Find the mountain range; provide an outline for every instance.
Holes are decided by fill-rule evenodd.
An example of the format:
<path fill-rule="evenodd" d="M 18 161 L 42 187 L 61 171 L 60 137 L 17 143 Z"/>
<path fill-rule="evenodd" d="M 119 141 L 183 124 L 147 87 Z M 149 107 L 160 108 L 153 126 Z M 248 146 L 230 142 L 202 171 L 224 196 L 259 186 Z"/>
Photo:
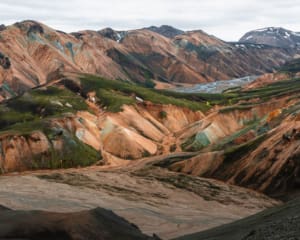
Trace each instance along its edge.
<path fill-rule="evenodd" d="M 125 80 L 159 88 L 231 79 L 251 75 L 259 75 L 267 72 L 271 72 L 295 56 L 299 52 L 291 48 L 267 45 L 265 41 L 228 43 L 202 31 L 192 31 L 184 32 L 168 26 L 144 28 L 139 30 L 123 31 L 115 31 L 111 29 L 104 29 L 100 31 L 84 31 L 68 34 L 51 28 L 35 21 L 23 21 L 10 26 L 2 26 L 0 31 L 0 78 L 3 92 L 1 93 L 2 99 L 23 92 L 27 89 L 58 79 L 65 72 L 75 72 L 97 74 L 107 78 Z"/>

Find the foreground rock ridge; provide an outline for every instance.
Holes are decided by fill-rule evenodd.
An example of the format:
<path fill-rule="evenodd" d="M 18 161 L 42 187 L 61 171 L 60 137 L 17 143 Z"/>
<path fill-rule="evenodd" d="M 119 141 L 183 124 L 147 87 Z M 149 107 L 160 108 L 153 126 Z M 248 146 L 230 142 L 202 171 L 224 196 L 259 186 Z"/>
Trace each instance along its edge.
<path fill-rule="evenodd" d="M 54 213 L 39 211 L 16 211 L 1 207 L 0 214 L 0 235 L 1 239 L 58 239 L 64 240 L 73 239 L 108 239 L 119 239 L 130 240 L 134 239 L 141 240 L 149 240 L 154 239 L 159 240 L 159 237 L 149 237 L 141 233 L 136 226 L 119 217 L 112 212 L 99 208 L 93 210 L 74 213 Z"/>

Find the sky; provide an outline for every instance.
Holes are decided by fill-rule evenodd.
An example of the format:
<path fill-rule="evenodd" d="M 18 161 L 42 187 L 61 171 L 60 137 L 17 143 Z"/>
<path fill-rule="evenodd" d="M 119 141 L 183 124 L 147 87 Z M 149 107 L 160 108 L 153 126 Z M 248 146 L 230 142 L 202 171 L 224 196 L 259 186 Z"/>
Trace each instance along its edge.
<path fill-rule="evenodd" d="M 185 30 L 196 30 L 201 29 L 224 40 L 231 41 L 236 41 L 246 32 L 252 30 L 271 26 L 282 27 L 295 31 L 300 31 L 300 0 L 192 0 L 0 0 L 0 24 L 8 25 L 23 20 L 34 20 L 39 21 L 56 29 L 68 32 L 89 29 L 98 30 L 109 27 L 119 30 L 124 30 L 135 29 L 154 25 L 159 26 L 164 24 L 169 25 Z"/>

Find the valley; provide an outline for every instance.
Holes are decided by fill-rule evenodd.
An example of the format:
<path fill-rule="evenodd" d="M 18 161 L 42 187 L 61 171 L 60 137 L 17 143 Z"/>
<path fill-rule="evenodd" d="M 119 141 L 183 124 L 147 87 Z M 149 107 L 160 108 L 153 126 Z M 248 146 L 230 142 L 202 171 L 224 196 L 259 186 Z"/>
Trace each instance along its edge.
<path fill-rule="evenodd" d="M 210 83 L 197 84 L 192 86 L 193 87 L 184 87 L 173 89 L 178 92 L 193 93 L 221 93 L 226 90 L 232 88 L 236 88 L 245 86 L 257 79 L 257 77 L 253 76 L 248 76 L 246 77 L 229 80 L 222 80 Z"/>

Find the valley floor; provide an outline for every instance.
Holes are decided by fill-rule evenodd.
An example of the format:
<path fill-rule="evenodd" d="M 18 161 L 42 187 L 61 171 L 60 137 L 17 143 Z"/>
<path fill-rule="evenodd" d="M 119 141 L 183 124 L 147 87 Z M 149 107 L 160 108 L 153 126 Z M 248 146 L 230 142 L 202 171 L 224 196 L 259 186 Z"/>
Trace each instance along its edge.
<path fill-rule="evenodd" d="M 84 169 L 77 169 L 31 172 L 20 174 L 12 174 L 0 177 L 0 204 L 13 209 L 28 210 L 45 210 L 55 212 L 71 212 L 99 207 L 113 210 L 117 214 L 134 223 L 146 234 L 157 233 L 162 239 L 169 239 L 191 233 L 200 231 L 224 224 L 250 215 L 272 206 L 278 205 L 278 202 L 256 192 L 233 186 L 214 180 L 199 178 L 171 172 L 151 165 L 149 160 L 132 164 L 125 168 L 91 167 Z"/>

